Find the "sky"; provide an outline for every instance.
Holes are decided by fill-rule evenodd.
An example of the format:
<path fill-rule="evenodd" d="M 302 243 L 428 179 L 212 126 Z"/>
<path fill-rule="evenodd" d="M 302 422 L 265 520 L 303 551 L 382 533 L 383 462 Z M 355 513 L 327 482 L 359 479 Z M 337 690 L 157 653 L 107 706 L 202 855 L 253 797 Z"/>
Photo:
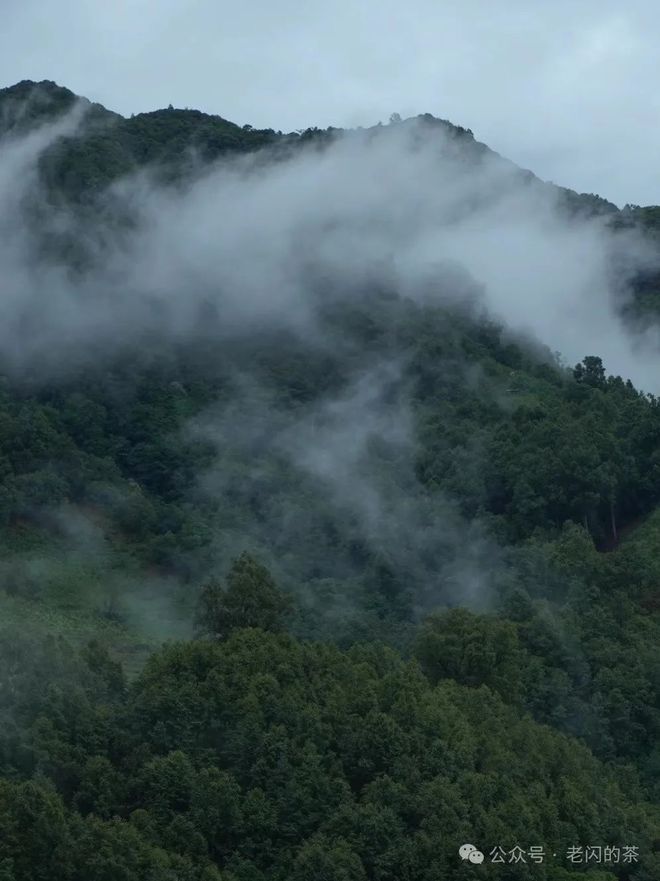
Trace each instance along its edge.
<path fill-rule="evenodd" d="M 542 178 L 584 192 L 595 192 L 619 204 L 660 204 L 660 179 L 657 158 L 660 135 L 660 6 L 652 0 L 632 0 L 626 5 L 610 0 L 501 0 L 410 0 L 406 5 L 397 0 L 242 0 L 115 0 L 110 5 L 93 0 L 62 0 L 52 8 L 34 0 L 4 0 L 0 47 L 0 87 L 25 79 L 50 79 L 126 115 L 169 105 L 198 108 L 242 124 L 285 130 L 332 125 L 345 127 L 386 122 L 393 111 L 405 116 L 428 112 L 473 130 L 476 138 Z"/>

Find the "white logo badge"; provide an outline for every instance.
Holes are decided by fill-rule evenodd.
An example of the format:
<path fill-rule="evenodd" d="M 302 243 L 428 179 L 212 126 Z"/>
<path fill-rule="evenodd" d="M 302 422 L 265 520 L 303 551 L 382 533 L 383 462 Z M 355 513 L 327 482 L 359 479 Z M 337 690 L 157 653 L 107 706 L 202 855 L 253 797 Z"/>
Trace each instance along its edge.
<path fill-rule="evenodd" d="M 459 854 L 462 860 L 467 860 L 474 864 L 481 864 L 484 860 L 484 856 L 473 844 L 464 844 L 459 849 Z"/>

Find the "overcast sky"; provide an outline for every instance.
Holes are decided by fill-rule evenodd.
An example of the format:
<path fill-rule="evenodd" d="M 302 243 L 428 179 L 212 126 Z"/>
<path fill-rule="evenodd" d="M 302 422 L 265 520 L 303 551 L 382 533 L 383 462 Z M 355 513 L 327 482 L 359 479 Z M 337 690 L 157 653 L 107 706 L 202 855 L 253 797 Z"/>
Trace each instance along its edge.
<path fill-rule="evenodd" d="M 205 0 L 61 0 L 55 5 L 36 0 L 4 0 L 0 45 L 0 86 L 24 79 L 51 79 L 126 115 L 171 104 L 198 108 L 244 124 L 287 130 L 312 126 L 372 124 L 396 111 L 404 116 L 427 112 L 472 129 L 479 140 L 543 178 L 582 191 L 598 193 L 617 203 L 660 203 L 659 147 L 660 141 L 660 5 L 652 0 L 632 0 L 627 5 L 611 0 L 412 0 Z"/>

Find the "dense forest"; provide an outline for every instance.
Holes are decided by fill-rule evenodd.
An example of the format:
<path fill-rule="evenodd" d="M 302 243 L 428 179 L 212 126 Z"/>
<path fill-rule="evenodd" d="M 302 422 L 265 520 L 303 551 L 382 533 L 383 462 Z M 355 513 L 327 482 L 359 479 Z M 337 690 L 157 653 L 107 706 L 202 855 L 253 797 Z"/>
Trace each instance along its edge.
<path fill-rule="evenodd" d="M 257 130 L 192 110 L 166 109 L 125 119 L 52 83 L 22 83 L 0 91 L 0 180 L 3 283 L 0 406 L 0 881 L 436 881 L 484 877 L 509 881 L 658 881 L 660 861 L 660 397 L 609 370 L 601 351 L 585 351 L 576 364 L 494 314 L 479 281 L 447 262 L 408 287 L 373 246 L 360 216 L 324 213 L 321 257 L 310 214 L 295 240 L 303 280 L 255 275 L 254 287 L 269 285 L 268 300 L 222 275 L 223 299 L 215 296 L 196 250 L 171 284 L 186 313 L 158 298 L 176 272 L 145 233 L 175 204 L 177 248 L 193 207 L 223 214 L 226 230 L 242 229 L 244 205 L 214 199 L 209 169 L 237 168 L 235 180 L 267 180 L 272 167 L 302 181 L 300 203 L 327 198 L 313 188 L 337 150 L 370 150 L 406 137 L 412 163 L 450 162 L 475 185 L 451 202 L 452 224 L 497 204 L 515 185 L 565 228 L 594 229 L 614 243 L 606 259 L 614 265 L 631 236 L 647 256 L 624 276 L 628 296 L 616 314 L 623 334 L 655 327 L 660 299 L 655 253 L 660 208 L 625 206 L 546 184 L 495 155 L 467 130 L 428 115 L 355 132 Z M 260 214 L 287 214 L 286 192 L 272 184 Z M 208 245 L 220 264 L 244 246 L 231 238 Z M 460 858 L 459 848 L 469 841 L 485 853 L 483 866 Z M 249 215 L 255 260 L 270 247 Z M 146 186 L 159 197 L 152 217 L 139 203 Z M 376 255 L 364 272 L 354 253 L 364 247 Z M 137 260 L 154 273 L 127 274 Z M 275 288 L 291 284 L 282 307 Z M 347 221 L 351 238 L 332 238 Z"/>

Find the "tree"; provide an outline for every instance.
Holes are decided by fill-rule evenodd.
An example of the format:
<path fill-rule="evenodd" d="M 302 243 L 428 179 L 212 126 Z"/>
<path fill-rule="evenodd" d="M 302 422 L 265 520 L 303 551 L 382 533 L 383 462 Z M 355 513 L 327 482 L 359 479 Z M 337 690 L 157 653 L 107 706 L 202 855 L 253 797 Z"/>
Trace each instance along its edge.
<path fill-rule="evenodd" d="M 506 700 L 514 702 L 520 699 L 525 656 L 519 644 L 516 624 L 492 616 L 475 614 L 463 608 L 455 608 L 433 614 L 427 618 L 416 640 L 415 653 L 428 677 L 434 682 L 447 677 L 469 686 L 487 685 L 502 696 Z"/>
<path fill-rule="evenodd" d="M 226 639 L 234 630 L 251 627 L 273 632 L 282 630 L 285 617 L 292 605 L 289 597 L 279 590 L 268 570 L 245 551 L 233 563 L 226 579 L 226 586 L 216 579 L 208 582 L 202 590 L 195 615 L 195 631 L 201 635 L 211 635 L 219 639 Z"/>
<path fill-rule="evenodd" d="M 602 388 L 606 386 L 605 373 L 601 358 L 596 356 L 586 356 L 582 362 L 576 365 L 573 372 L 576 380 L 597 388 Z"/>
<path fill-rule="evenodd" d="M 345 841 L 333 843 L 321 839 L 314 841 L 306 842 L 301 848 L 295 860 L 291 877 L 293 881 L 366 881 L 367 877 L 358 855 L 353 852 Z"/>

